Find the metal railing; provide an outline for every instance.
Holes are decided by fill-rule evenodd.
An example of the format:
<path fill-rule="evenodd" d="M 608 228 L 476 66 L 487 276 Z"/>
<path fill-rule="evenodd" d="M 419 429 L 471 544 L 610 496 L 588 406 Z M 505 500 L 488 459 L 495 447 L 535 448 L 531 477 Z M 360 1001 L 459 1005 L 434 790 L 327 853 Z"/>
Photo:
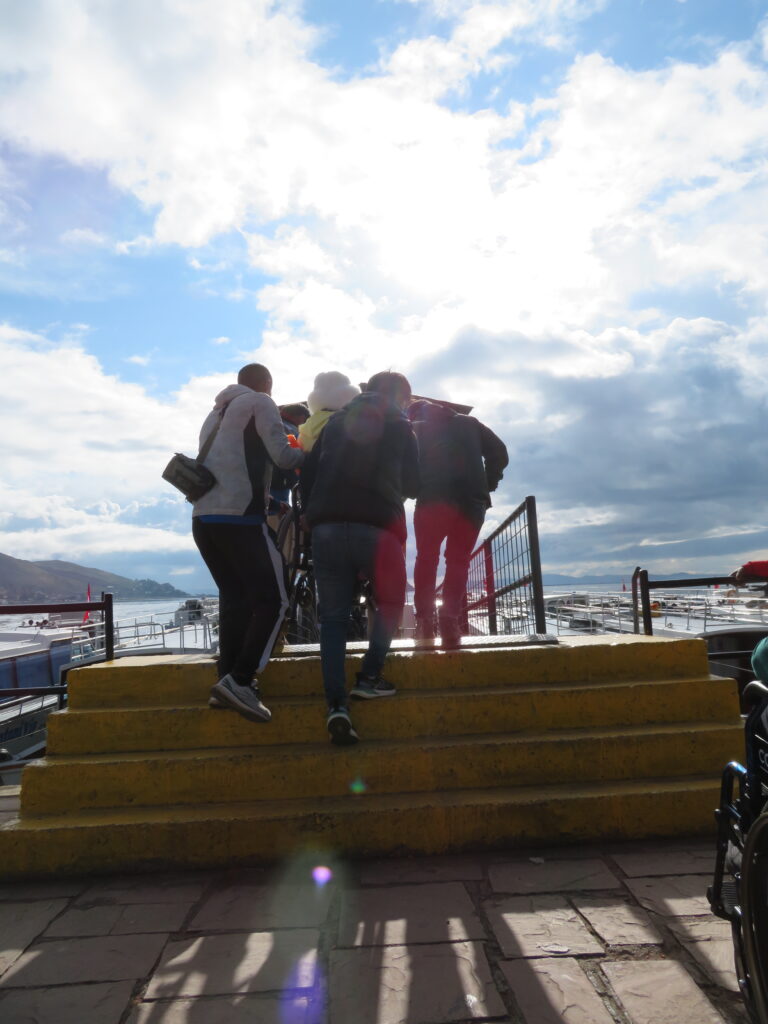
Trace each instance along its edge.
<path fill-rule="evenodd" d="M 546 627 L 535 496 L 528 496 L 496 530 L 480 544 L 471 557 L 467 584 L 464 629 L 469 634 L 484 635 L 545 633 Z"/>
<path fill-rule="evenodd" d="M 102 613 L 103 629 L 100 633 L 101 650 L 106 660 L 111 660 L 114 656 L 114 638 L 113 595 L 109 593 L 102 593 L 100 602 L 62 603 L 10 604 L 0 605 L 0 615 L 20 615 L 27 617 L 41 612 L 58 614 L 86 612 Z M 93 629 L 96 623 L 89 623 L 90 613 L 88 619 L 84 619 L 81 625 L 72 625 L 73 631 Z"/>
<path fill-rule="evenodd" d="M 652 590 L 690 589 L 705 586 L 736 585 L 732 576 L 718 577 L 705 577 L 681 579 L 653 580 L 649 579 L 648 571 L 637 567 L 632 575 L 632 600 L 634 633 L 642 632 L 646 635 L 653 635 L 653 612 L 651 594 Z"/>

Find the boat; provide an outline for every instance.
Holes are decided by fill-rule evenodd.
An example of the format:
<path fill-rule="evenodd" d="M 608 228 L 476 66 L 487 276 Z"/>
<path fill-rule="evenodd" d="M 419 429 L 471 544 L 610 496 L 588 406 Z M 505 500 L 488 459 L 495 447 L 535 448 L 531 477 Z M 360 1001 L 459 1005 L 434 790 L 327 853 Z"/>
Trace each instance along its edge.
<path fill-rule="evenodd" d="M 219 602 L 217 598 L 207 597 L 191 598 L 185 600 L 174 613 L 173 626 L 178 627 L 206 620 L 214 624 L 218 623 Z"/>

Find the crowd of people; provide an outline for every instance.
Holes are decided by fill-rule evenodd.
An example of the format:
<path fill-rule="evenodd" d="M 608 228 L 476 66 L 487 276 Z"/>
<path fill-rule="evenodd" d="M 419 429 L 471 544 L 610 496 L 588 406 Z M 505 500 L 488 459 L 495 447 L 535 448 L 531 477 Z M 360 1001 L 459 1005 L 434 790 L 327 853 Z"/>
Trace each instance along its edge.
<path fill-rule="evenodd" d="M 275 530 L 298 477 L 306 530 L 310 532 L 319 616 L 321 669 L 327 707 L 327 728 L 332 742 L 345 746 L 359 741 L 349 712 L 349 699 L 371 699 L 395 696 L 395 689 L 381 672 L 402 615 L 406 593 L 406 499 L 415 498 L 414 529 L 416 540 L 414 595 L 417 640 L 439 638 L 444 647 L 457 647 L 461 637 L 461 607 L 470 559 L 494 491 L 509 460 L 504 442 L 476 418 L 456 412 L 449 404 L 414 398 L 404 375 L 389 371 L 374 374 L 361 390 L 337 370 L 318 375 L 307 402 L 278 407 L 271 397 L 272 376 L 264 365 L 250 364 L 241 369 L 236 382 L 219 393 L 200 431 L 200 449 L 213 437 L 203 462 L 217 481 L 193 506 L 193 538 L 219 590 L 218 680 L 211 689 L 210 706 L 228 708 L 255 722 L 268 722 L 272 714 L 262 701 L 257 677 L 267 664 L 288 608 L 285 564 L 275 542 Z M 345 668 L 347 632 L 354 591 L 359 579 L 369 580 L 375 609 L 369 622 L 368 645 L 355 682 L 348 693 Z M 440 608 L 436 608 L 436 580 L 441 548 L 445 541 L 445 570 Z"/>

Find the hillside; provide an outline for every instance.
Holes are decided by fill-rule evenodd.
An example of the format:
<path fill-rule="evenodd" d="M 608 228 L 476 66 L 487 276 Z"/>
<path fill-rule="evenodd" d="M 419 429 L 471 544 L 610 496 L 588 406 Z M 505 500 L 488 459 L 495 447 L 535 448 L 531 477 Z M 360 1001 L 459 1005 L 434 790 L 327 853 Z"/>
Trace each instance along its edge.
<path fill-rule="evenodd" d="M 116 574 L 59 560 L 29 561 L 19 559 L 0 553 L 0 603 L 25 603 L 71 601 L 84 601 L 90 584 L 92 600 L 98 600 L 102 591 L 111 591 L 116 600 L 136 600 L 152 598 L 183 598 L 189 595 L 168 584 L 147 579 L 141 580 L 132 580 Z"/>

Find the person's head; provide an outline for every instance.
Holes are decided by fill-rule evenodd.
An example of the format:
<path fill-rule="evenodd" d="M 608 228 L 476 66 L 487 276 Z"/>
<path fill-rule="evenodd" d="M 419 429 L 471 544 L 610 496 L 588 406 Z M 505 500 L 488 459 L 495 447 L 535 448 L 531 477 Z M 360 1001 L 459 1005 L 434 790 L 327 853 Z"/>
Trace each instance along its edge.
<path fill-rule="evenodd" d="M 306 400 L 310 411 L 313 414 L 323 409 L 337 411 L 341 409 L 360 393 L 360 389 L 351 383 L 349 377 L 339 371 L 329 371 L 318 374 L 315 378 L 313 389 Z"/>
<path fill-rule="evenodd" d="M 247 387 L 255 391 L 271 395 L 272 387 L 272 377 L 268 369 L 261 364 L 251 363 L 241 368 L 238 374 L 237 383 Z"/>
<path fill-rule="evenodd" d="M 411 387 L 406 377 L 400 373 L 388 371 L 384 371 L 376 374 L 370 378 L 365 387 L 366 393 L 373 393 L 403 409 L 407 407 L 411 399 Z"/>
<path fill-rule="evenodd" d="M 290 403 L 278 407 L 283 420 L 297 426 L 302 424 L 309 418 L 309 410 L 306 404 L 302 403 Z"/>

